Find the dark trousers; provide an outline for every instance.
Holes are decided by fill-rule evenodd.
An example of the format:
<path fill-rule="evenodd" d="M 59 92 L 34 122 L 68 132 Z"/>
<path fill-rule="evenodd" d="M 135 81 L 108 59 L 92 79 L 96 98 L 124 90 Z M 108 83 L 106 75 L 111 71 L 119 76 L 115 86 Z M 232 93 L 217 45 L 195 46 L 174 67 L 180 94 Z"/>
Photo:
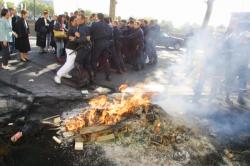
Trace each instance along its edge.
<path fill-rule="evenodd" d="M 95 41 L 93 47 L 93 53 L 91 58 L 91 62 L 93 69 L 96 73 L 97 69 L 98 61 L 99 63 L 99 67 L 103 69 L 106 76 L 106 79 L 109 79 L 110 73 L 110 68 L 109 57 L 111 56 L 112 52 L 110 49 L 111 42 L 108 40 L 97 40 L 99 41 Z"/>
<path fill-rule="evenodd" d="M 7 44 L 6 48 L 3 44 L 3 42 L 0 42 L 0 47 L 1 47 L 0 51 L 1 49 L 0 54 L 2 57 L 2 63 L 4 66 L 8 65 L 8 62 L 10 58 L 9 44 Z"/>
<path fill-rule="evenodd" d="M 156 47 L 155 44 L 156 43 L 152 40 L 148 39 L 146 42 L 146 50 L 145 48 L 146 54 L 149 58 L 150 62 L 152 62 L 156 60 L 157 60 L 157 55 L 155 47 Z"/>

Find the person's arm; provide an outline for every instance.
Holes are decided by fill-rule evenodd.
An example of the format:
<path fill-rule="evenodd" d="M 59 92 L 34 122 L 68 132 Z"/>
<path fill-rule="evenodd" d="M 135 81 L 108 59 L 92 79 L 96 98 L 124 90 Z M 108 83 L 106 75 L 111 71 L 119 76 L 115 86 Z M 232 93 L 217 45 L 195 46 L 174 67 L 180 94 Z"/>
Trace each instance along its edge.
<path fill-rule="evenodd" d="M 4 42 L 3 43 L 3 46 L 6 47 L 7 47 L 7 34 L 8 34 L 6 30 L 7 30 L 8 26 L 7 28 L 7 22 L 4 22 L 3 20 L 2 25 L 2 29 L 1 27 L 2 31 L 1 37 L 2 37 L 0 41 Z"/>
<path fill-rule="evenodd" d="M 18 21 L 15 26 L 15 31 L 16 35 L 14 34 L 17 39 L 17 37 L 21 38 L 22 37 L 21 26 L 20 28 L 21 24 L 20 21 Z"/>
<path fill-rule="evenodd" d="M 86 33 L 82 30 L 79 31 L 81 32 L 76 32 L 76 38 L 77 36 L 76 41 L 79 45 L 80 44 L 86 41 Z"/>

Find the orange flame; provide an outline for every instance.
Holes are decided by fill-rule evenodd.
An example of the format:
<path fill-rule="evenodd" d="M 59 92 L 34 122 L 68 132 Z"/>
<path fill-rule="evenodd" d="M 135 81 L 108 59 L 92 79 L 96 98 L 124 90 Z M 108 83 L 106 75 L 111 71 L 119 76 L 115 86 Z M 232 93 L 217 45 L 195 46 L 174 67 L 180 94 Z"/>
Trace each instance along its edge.
<path fill-rule="evenodd" d="M 124 92 L 126 88 L 127 89 L 128 88 L 128 84 L 121 84 L 119 87 L 119 91 L 122 92 Z"/>
<path fill-rule="evenodd" d="M 99 96 L 89 101 L 89 108 L 85 111 L 81 113 L 77 116 L 73 118 L 66 120 L 65 125 L 67 130 L 70 131 L 76 131 L 82 128 L 90 126 L 103 124 L 104 125 L 112 125 L 117 123 L 127 116 L 132 114 L 140 107 L 144 107 L 148 106 L 150 102 L 150 98 L 152 94 L 144 93 L 141 92 L 139 93 L 134 92 L 133 94 L 120 94 L 123 95 L 112 100 L 107 97 L 109 96 Z M 119 89 L 122 91 L 124 90 L 128 87 L 126 84 L 122 84 Z"/>

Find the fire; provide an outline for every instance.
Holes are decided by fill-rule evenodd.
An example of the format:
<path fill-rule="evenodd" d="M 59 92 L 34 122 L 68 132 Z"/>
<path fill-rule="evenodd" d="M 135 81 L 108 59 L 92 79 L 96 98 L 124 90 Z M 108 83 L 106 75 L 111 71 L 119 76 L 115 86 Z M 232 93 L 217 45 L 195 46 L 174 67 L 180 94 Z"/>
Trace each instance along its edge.
<path fill-rule="evenodd" d="M 128 84 L 121 84 L 119 87 L 119 91 L 122 92 L 124 92 L 126 88 L 127 89 L 128 88 Z"/>
<path fill-rule="evenodd" d="M 148 106 L 150 102 L 150 98 L 152 94 L 145 93 L 141 92 L 127 93 L 121 93 L 121 96 L 118 97 L 114 99 L 109 99 L 109 97 L 104 95 L 100 96 L 97 97 L 89 101 L 89 106 L 86 111 L 85 111 L 81 113 L 77 116 L 66 120 L 65 125 L 67 130 L 70 131 L 76 131 L 82 128 L 95 125 L 113 125 L 130 115 L 133 114 L 136 109 L 140 107 L 144 107 Z M 126 88 L 128 88 L 127 84 L 122 84 L 119 88 L 120 92 L 124 92 Z"/>

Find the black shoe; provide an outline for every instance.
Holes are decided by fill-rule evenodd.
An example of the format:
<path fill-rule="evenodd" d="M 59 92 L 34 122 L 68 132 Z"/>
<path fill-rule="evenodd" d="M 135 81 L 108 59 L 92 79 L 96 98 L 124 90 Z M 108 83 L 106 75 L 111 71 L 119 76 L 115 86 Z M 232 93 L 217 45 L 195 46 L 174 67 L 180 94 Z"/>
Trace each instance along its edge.
<path fill-rule="evenodd" d="M 238 104 L 242 105 L 246 105 L 246 104 L 245 100 L 241 97 L 238 97 L 238 101 L 237 99 Z"/>
<path fill-rule="evenodd" d="M 28 62 L 30 62 L 30 59 L 26 58 L 24 59 Z"/>

